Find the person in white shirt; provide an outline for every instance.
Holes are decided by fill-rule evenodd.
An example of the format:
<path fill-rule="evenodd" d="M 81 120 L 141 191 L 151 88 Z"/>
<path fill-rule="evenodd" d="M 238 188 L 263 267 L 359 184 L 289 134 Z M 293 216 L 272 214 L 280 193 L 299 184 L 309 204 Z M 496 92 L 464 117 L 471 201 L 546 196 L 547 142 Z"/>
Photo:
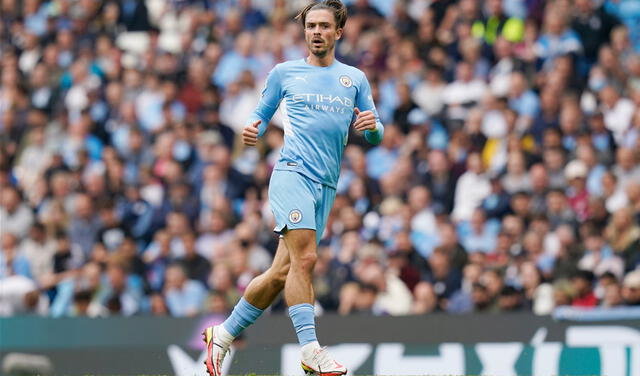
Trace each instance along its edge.
<path fill-rule="evenodd" d="M 621 97 L 617 90 L 611 86 L 607 86 L 599 92 L 599 96 L 602 103 L 602 111 L 604 115 L 605 124 L 608 129 L 613 132 L 615 141 L 619 146 L 623 141 L 625 133 L 630 127 L 635 108 L 634 103 L 630 99 Z"/>
<path fill-rule="evenodd" d="M 489 179 L 484 172 L 481 158 L 478 153 L 471 153 L 467 159 L 467 170 L 459 179 L 456 187 L 454 203 L 454 208 L 452 214 L 453 219 L 456 221 L 470 220 L 474 210 L 481 204 L 482 200 L 490 194 L 491 190 Z"/>
<path fill-rule="evenodd" d="M 441 111 L 444 105 L 443 100 L 443 93 L 447 85 L 440 68 L 436 66 L 428 67 L 424 75 L 424 80 L 412 91 L 412 99 L 421 109 L 431 116 L 436 115 Z"/>
<path fill-rule="evenodd" d="M 473 67 L 468 62 L 460 62 L 456 68 L 456 79 L 453 83 L 448 84 L 442 94 L 443 101 L 448 107 L 448 117 L 455 120 L 461 120 L 465 119 L 469 108 L 478 103 L 486 93 L 487 87 L 484 81 L 474 77 Z"/>

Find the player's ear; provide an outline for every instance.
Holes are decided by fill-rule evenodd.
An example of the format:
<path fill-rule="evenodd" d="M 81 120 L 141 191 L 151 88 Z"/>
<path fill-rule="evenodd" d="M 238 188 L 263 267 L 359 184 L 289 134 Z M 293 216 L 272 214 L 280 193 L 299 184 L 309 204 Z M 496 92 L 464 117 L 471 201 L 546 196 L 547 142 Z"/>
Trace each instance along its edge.
<path fill-rule="evenodd" d="M 341 38 L 341 37 L 343 33 L 343 28 L 337 28 L 336 33 L 336 40 L 342 39 Z"/>

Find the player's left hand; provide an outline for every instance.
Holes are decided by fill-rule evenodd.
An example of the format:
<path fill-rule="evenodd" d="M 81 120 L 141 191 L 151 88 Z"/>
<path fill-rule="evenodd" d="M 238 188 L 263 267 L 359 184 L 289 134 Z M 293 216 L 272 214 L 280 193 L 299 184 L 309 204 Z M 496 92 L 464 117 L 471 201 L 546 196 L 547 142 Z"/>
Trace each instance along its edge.
<path fill-rule="evenodd" d="M 366 111 L 362 112 L 355 106 L 354 111 L 357 117 L 354 123 L 354 128 L 358 131 L 366 131 L 364 130 L 375 131 L 376 129 L 376 121 L 375 116 L 372 111 Z"/>

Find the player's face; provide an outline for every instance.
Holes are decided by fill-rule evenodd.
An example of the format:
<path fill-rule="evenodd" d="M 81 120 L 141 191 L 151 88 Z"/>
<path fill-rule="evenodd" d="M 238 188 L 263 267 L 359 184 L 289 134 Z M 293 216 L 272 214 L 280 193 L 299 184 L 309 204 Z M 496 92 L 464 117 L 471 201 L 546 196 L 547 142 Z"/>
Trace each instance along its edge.
<path fill-rule="evenodd" d="M 319 57 L 323 57 L 334 50 L 336 40 L 340 39 L 342 32 L 342 28 L 337 28 L 335 19 L 333 13 L 325 9 L 316 9 L 308 12 L 305 23 L 305 38 L 310 52 Z"/>

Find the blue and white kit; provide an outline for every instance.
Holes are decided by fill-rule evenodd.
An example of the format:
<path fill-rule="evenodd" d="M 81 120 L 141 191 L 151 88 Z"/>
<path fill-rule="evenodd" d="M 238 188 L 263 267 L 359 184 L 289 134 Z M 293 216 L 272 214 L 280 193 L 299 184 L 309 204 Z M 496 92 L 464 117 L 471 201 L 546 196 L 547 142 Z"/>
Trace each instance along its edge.
<path fill-rule="evenodd" d="M 275 232 L 283 233 L 290 229 L 314 229 L 318 242 L 323 233 L 328 215 L 333 205 L 343 152 L 352 122 L 355 118 L 354 108 L 358 107 L 361 112 L 372 111 L 376 118 L 376 132 L 364 131 L 365 140 L 373 144 L 379 144 L 382 139 L 384 130 L 374 104 L 369 83 L 364 73 L 358 69 L 335 60 L 330 66 L 321 67 L 308 64 L 305 58 L 276 65 L 269 74 L 259 104 L 250 118 L 250 123 L 260 119 L 259 136 L 263 135 L 271 118 L 279 105 L 283 116 L 284 144 L 270 181 L 269 201 L 276 220 Z"/>

